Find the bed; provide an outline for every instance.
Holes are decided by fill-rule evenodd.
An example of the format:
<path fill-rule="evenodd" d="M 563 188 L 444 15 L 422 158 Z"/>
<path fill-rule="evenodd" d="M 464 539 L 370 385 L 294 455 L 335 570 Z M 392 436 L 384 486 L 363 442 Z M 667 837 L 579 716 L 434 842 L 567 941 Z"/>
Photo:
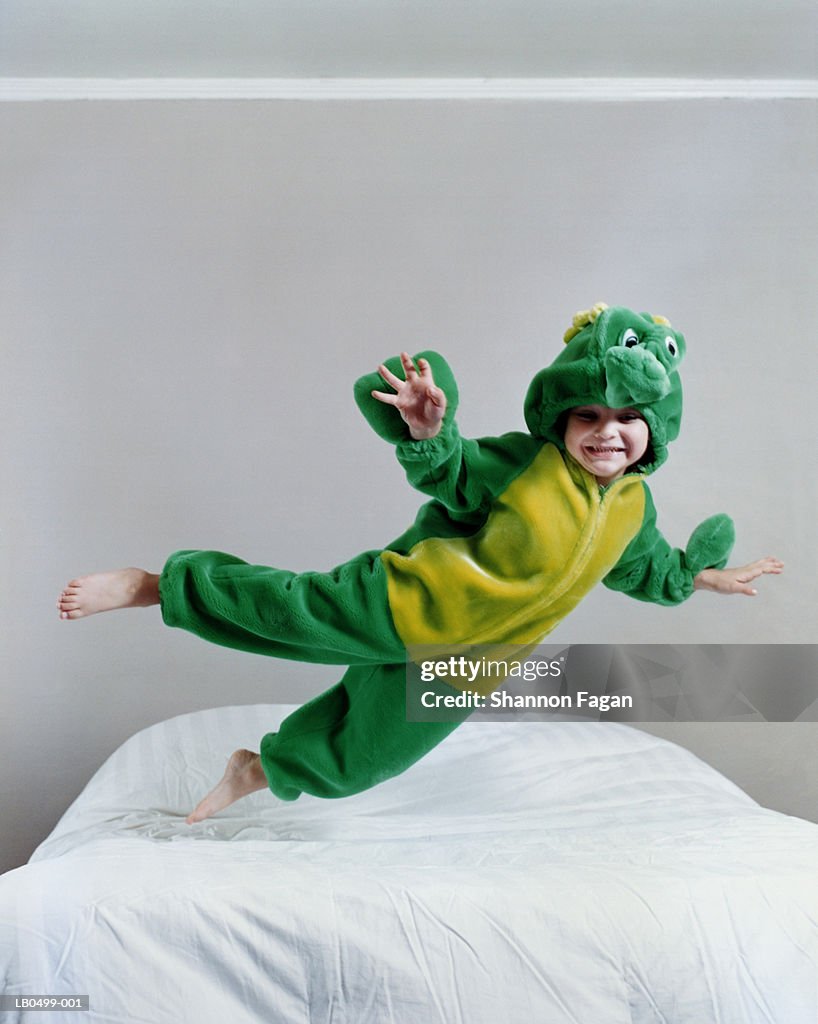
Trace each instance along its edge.
<path fill-rule="evenodd" d="M 626 725 L 584 721 L 467 723 L 412 770 L 356 798 L 281 803 L 262 792 L 195 826 L 184 825 L 184 816 L 219 775 L 233 748 L 253 745 L 292 709 L 284 705 L 219 708 L 174 718 L 138 733 L 110 756 L 27 865 L 0 877 L 0 973 L 5 994 L 89 994 L 90 1011 L 32 1014 L 10 1010 L 0 1020 L 123 1022 L 263 1022 L 267 1024 L 472 1024 L 532 1021 L 543 1024 L 814 1024 L 818 1019 L 818 825 L 766 810 L 689 752 Z"/>

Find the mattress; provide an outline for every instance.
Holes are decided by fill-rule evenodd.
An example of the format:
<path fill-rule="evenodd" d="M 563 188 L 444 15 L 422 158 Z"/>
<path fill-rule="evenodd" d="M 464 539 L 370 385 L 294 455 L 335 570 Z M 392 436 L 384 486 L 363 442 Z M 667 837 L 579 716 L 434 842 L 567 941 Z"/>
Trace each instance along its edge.
<path fill-rule="evenodd" d="M 123 1022 L 217 1021 L 349 1024 L 471 1024 L 534 1021 L 550 1024 L 816 1024 L 818 1013 L 818 826 L 762 808 L 725 778 L 680 747 L 621 724 L 584 721 L 467 722 L 411 770 L 363 794 L 331 802 L 308 797 L 282 804 L 266 791 L 242 800 L 212 819 L 189 827 L 183 818 L 220 776 L 231 750 L 256 745 L 293 708 L 265 705 L 214 709 L 170 719 L 136 734 L 106 761 L 27 865 L 0 877 L 0 976 L 5 994 L 87 994 L 90 1010 L 36 1015 L 11 1009 L 0 1020 Z"/>

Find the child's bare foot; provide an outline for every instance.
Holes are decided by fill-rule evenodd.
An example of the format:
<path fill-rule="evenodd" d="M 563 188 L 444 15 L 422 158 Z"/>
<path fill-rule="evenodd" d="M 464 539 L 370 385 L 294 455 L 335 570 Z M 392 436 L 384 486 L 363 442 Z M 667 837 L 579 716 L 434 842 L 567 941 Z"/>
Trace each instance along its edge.
<path fill-rule="evenodd" d="M 229 760 L 223 777 L 211 792 L 207 794 L 190 815 L 185 820 L 189 824 L 201 821 L 213 815 L 241 798 L 259 790 L 266 788 L 268 784 L 262 768 L 259 754 L 243 749 L 234 752 Z"/>
<path fill-rule="evenodd" d="M 76 619 L 104 611 L 132 607 L 144 607 L 159 603 L 159 576 L 137 568 L 127 568 L 80 577 L 70 581 L 60 595 L 57 604 L 62 619 Z"/>

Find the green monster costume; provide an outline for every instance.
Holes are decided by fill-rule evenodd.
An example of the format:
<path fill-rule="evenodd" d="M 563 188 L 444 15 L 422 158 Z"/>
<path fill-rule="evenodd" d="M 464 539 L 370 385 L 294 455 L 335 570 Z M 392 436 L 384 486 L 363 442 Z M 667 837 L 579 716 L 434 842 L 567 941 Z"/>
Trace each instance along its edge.
<path fill-rule="evenodd" d="M 409 530 L 382 551 L 369 551 L 327 573 L 302 573 L 251 565 L 222 552 L 178 552 L 170 557 L 160 579 L 163 620 L 216 643 L 259 654 L 350 666 L 338 684 L 297 710 L 261 741 L 261 761 L 272 792 L 288 801 L 305 792 L 324 797 L 349 796 L 402 772 L 448 735 L 459 723 L 407 722 L 405 700 L 407 647 L 504 644 L 533 645 L 542 640 L 598 582 L 642 600 L 672 606 L 692 594 L 694 576 L 705 567 L 724 567 L 733 542 L 733 524 L 726 515 L 713 516 L 694 530 L 685 551 L 672 548 L 657 529 L 655 510 L 645 478 L 666 460 L 668 443 L 678 436 L 683 401 L 678 369 L 686 342 L 663 318 L 600 305 L 575 317 L 562 353 L 533 379 L 524 404 L 528 431 L 479 440 L 462 439 L 456 426 L 457 388 L 449 367 L 437 353 L 423 353 L 449 402 L 440 432 L 432 439 L 414 440 L 396 410 L 371 398 L 385 384 L 376 372 L 356 382 L 355 399 L 376 432 L 392 443 L 411 484 L 431 497 Z M 650 444 L 640 463 L 604 488 L 566 452 L 563 439 L 565 416 L 572 407 L 593 404 L 637 409 L 650 427 Z M 399 374 L 399 358 L 385 364 Z"/>

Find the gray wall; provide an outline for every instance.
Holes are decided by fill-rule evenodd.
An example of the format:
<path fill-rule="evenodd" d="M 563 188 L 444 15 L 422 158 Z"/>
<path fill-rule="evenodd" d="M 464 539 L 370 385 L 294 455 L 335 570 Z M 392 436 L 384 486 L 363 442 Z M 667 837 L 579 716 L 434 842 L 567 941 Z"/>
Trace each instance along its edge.
<path fill-rule="evenodd" d="M 816 74 L 817 11 L 812 0 L 685 0 L 503 0 L 472 0 L 443 3 L 437 0 L 221 0 L 192 4 L 186 0 L 29 0 L 2 0 L 0 7 L 0 66 L 5 76 L 144 77 L 370 77 L 412 78 L 459 76 L 469 78 L 607 76 L 810 78 Z"/>
<path fill-rule="evenodd" d="M 171 715 L 216 704 L 305 699 L 338 677 L 337 670 L 275 662 L 223 650 L 162 626 L 156 608 L 61 623 L 54 604 L 62 584 L 74 574 L 126 564 L 159 569 L 167 553 L 182 547 L 212 547 L 295 569 L 325 568 L 401 532 L 419 505 L 386 446 L 370 433 L 351 401 L 352 379 L 402 348 L 438 347 L 456 368 L 462 391 L 461 428 L 470 436 L 520 428 L 526 382 L 557 350 L 572 313 L 600 299 L 666 314 L 688 337 L 685 425 L 653 488 L 665 535 L 682 544 L 698 520 L 719 509 L 733 513 L 739 530 L 735 561 L 775 552 L 788 563 L 785 577 L 763 581 L 756 600 L 699 594 L 679 609 L 662 610 L 599 589 L 551 637 L 556 642 L 788 643 L 814 640 L 816 613 L 815 295 L 818 283 L 815 104 L 795 101 L 585 104 L 476 102 L 204 102 L 5 104 L 0 107 L 0 243 L 2 247 L 2 710 L 2 867 L 23 862 L 104 758 L 133 731 Z M 770 805 L 816 818 L 815 725 L 664 727 Z"/>

